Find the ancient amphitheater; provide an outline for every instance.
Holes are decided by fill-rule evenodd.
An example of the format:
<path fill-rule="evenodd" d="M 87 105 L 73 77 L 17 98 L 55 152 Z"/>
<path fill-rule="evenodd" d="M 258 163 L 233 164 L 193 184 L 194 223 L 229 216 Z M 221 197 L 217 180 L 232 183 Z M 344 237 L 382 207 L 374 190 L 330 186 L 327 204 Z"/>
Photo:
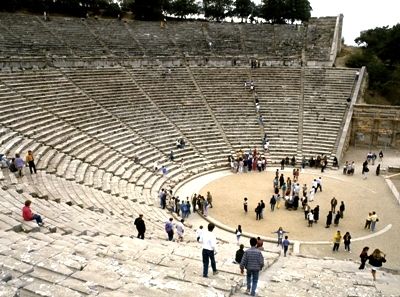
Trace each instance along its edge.
<path fill-rule="evenodd" d="M 262 141 L 266 132 L 270 141 L 270 151 L 264 153 L 267 159 L 267 175 L 275 171 L 274 165 L 287 156 L 295 156 L 298 161 L 319 154 L 328 155 L 330 167 L 335 156 L 342 162 L 347 159 L 362 162 L 363 157 L 356 151 L 349 157 L 347 149 L 358 134 L 358 144 L 368 140 L 377 145 L 389 136 L 392 147 L 398 147 L 399 110 L 394 108 L 383 109 L 359 104 L 367 70 L 334 67 L 335 58 L 340 50 L 343 16 L 312 19 L 305 25 L 283 25 L 210 23 L 196 21 L 170 22 L 162 29 L 159 23 L 105 19 L 85 19 L 54 17 L 45 22 L 41 17 L 21 14 L 0 14 L 0 100 L 1 104 L 0 153 L 10 157 L 33 150 L 38 172 L 32 176 L 27 168 L 23 177 L 19 179 L 5 167 L 0 172 L 0 296 L 100 296 L 244 296 L 245 288 L 237 264 L 231 263 L 237 247 L 231 229 L 235 224 L 219 222 L 217 210 L 211 209 L 209 220 L 217 220 L 218 253 L 217 266 L 220 273 L 207 279 L 202 277 L 201 246 L 196 242 L 194 229 L 208 221 L 194 213 L 188 220 L 184 243 L 167 242 L 163 224 L 172 214 L 159 208 L 158 195 L 161 188 L 170 189 L 183 197 L 197 191 L 220 175 L 229 175 L 228 156 L 239 149 L 256 148 L 263 152 Z M 325 242 L 315 245 L 300 233 L 294 238 L 290 257 L 283 257 L 272 239 L 248 225 L 245 236 L 261 234 L 266 241 L 264 256 L 268 264 L 261 275 L 258 296 L 400 296 L 400 256 L 396 255 L 399 236 L 398 204 L 383 178 L 372 179 L 359 189 L 382 199 L 380 213 L 388 212 L 380 231 L 373 235 L 373 246 L 380 244 L 389 253 L 388 270 L 380 271 L 377 282 L 373 282 L 369 270 L 358 271 L 358 249 L 351 259 L 342 253 L 336 257 L 329 253 L 330 245 Z M 46 228 L 21 219 L 21 207 L 26 199 L 32 200 L 34 210 L 44 216 Z M 147 228 L 145 240 L 135 239 L 136 231 L 132 223 L 139 213 L 144 215 Z M 356 230 L 360 246 L 369 245 L 371 236 Z M 398 164 L 398 151 L 391 150 L 386 159 Z M 169 173 L 154 172 L 154 162 L 166 167 Z M 325 178 L 339 179 L 340 171 L 329 170 Z M 175 140 L 185 138 L 186 148 L 177 150 Z M 244 81 L 254 81 L 255 93 L 244 87 Z M 358 174 L 350 183 L 359 184 L 363 182 Z M 250 68 L 250 60 L 256 60 L 260 67 Z M 255 109 L 255 98 L 260 101 L 260 114 Z M 372 117 L 374 129 L 367 128 Z M 355 212 L 361 203 L 353 202 Z M 307 169 L 310 176 L 319 172 Z M 175 161 L 168 157 L 172 149 Z"/>

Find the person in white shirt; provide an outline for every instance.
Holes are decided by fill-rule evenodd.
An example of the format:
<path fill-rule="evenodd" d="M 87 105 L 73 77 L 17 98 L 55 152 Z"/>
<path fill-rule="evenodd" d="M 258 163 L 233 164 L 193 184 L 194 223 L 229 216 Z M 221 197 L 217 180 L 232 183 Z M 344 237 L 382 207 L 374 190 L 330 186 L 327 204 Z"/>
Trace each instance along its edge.
<path fill-rule="evenodd" d="M 197 242 L 202 242 L 203 228 L 202 224 L 200 227 L 199 225 L 199 229 L 196 230 L 196 236 Z"/>
<path fill-rule="evenodd" d="M 322 178 L 320 177 L 315 181 L 317 181 L 317 185 L 316 192 L 318 189 L 319 188 L 322 193 Z"/>
<path fill-rule="evenodd" d="M 211 260 L 211 265 L 213 272 L 214 275 L 218 274 L 217 267 L 216 269 L 215 254 L 217 253 L 216 248 L 216 238 L 214 234 L 212 232 L 216 226 L 212 223 L 208 223 L 208 231 L 204 232 L 203 231 L 203 235 L 201 239 L 202 245 L 202 250 L 203 272 L 203 277 L 208 277 L 208 269 L 209 263 Z"/>
<path fill-rule="evenodd" d="M 183 223 L 184 223 L 184 219 L 181 219 L 180 222 L 177 223 L 175 227 L 176 227 L 178 238 L 177 242 L 182 242 L 183 240 L 184 232 L 184 228 L 185 230 Z"/>

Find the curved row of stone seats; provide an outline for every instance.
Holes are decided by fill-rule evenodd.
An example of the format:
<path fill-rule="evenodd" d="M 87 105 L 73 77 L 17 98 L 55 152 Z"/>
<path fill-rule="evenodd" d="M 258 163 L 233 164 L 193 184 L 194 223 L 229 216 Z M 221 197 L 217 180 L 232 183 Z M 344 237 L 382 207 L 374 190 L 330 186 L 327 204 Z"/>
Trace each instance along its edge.
<path fill-rule="evenodd" d="M 206 22 L 196 22 L 188 21 L 190 22 L 168 21 L 168 31 L 174 43 L 180 52 L 185 56 L 208 56 L 212 55 L 209 43 L 210 39 L 207 43 L 207 35 L 204 28 L 207 24 Z"/>
<path fill-rule="evenodd" d="M 119 169 L 114 172 L 108 172 L 113 169 L 110 164 L 104 169 L 90 165 L 72 157 L 67 154 L 48 147 L 46 153 L 42 155 L 43 151 L 40 146 L 37 151 L 36 160 L 38 169 L 42 169 L 49 173 L 53 173 L 58 177 L 62 177 L 68 180 L 73 181 L 93 187 L 106 193 L 110 193 L 115 196 L 120 196 L 126 199 L 130 197 L 132 190 L 127 191 L 127 186 L 128 182 L 136 185 L 139 190 L 139 195 L 135 195 L 135 198 L 130 199 L 137 200 L 137 196 L 141 197 L 140 202 L 150 205 L 154 205 L 154 197 L 156 197 L 159 189 L 165 184 L 171 187 L 185 179 L 191 174 L 184 169 L 169 167 L 170 171 L 165 177 L 159 172 L 153 172 L 129 160 L 127 164 L 123 164 L 122 173 L 118 174 Z M 38 197 L 47 197 L 48 193 L 41 188 L 34 191 Z M 86 204 L 80 199 L 78 203 L 75 198 L 71 203 L 83 206 Z M 143 194 L 143 189 L 153 190 L 152 194 L 147 190 L 145 197 Z M 13 176 L 12 184 L 18 184 L 17 179 Z M 1 150 L 7 155 L 14 155 L 6 150 Z M 33 149 L 37 146 L 31 145 L 28 149 Z M 15 135 L 8 137 L 12 140 Z M 82 171 L 79 167 L 83 167 Z M 21 151 L 14 151 L 19 153 Z M 155 186 L 160 188 L 154 188 Z"/>
<path fill-rule="evenodd" d="M 89 28 L 96 36 L 100 36 L 102 41 L 106 46 L 110 54 L 123 57 L 126 56 L 144 56 L 144 51 L 140 43 L 136 39 L 135 34 L 131 30 L 128 25 L 124 22 L 117 21 L 114 19 L 106 19 L 102 20 L 94 19 L 86 19 L 86 22 Z"/>
<path fill-rule="evenodd" d="M 57 207 L 58 210 L 66 208 L 68 211 L 72 207 L 79 210 L 80 212 L 88 214 L 87 218 L 98 222 L 95 228 L 98 228 L 98 224 L 108 224 L 107 220 L 116 220 L 115 224 L 120 224 L 114 228 L 122 228 L 121 232 L 116 230 L 114 234 L 119 234 L 123 235 L 132 234 L 132 217 L 137 216 L 140 212 L 144 213 L 146 219 L 150 236 L 155 229 L 159 231 L 151 236 L 157 236 L 161 238 L 165 238 L 163 227 L 163 223 L 168 219 L 168 215 L 160 209 L 141 204 L 129 192 L 126 199 L 116 197 L 94 189 L 85 187 L 39 171 L 36 175 L 26 175 L 16 184 L 12 182 L 13 176 L 9 174 L 5 173 L 6 178 L 2 185 L 12 197 L 8 200 L 14 203 L 13 219 L 21 221 L 21 205 L 23 205 L 25 199 L 35 200 L 34 204 L 34 209 L 44 217 L 46 222 L 62 230 L 66 229 L 66 226 L 58 222 L 59 213 L 51 207 L 46 208 L 45 206 L 50 204 Z M 65 214 L 63 220 L 70 221 L 74 224 L 74 219 L 78 220 L 82 217 L 78 214 Z M 40 200 L 35 199 L 35 197 L 40 198 Z M 97 215 L 102 217 L 97 219 Z"/>
<path fill-rule="evenodd" d="M 317 155 L 323 154 L 328 156 L 335 155 L 336 145 L 337 140 L 340 135 L 340 131 L 348 104 L 347 99 L 351 97 L 354 85 L 356 81 L 356 69 L 326 68 L 305 68 L 304 79 L 304 107 L 303 130 L 303 140 L 302 149 L 303 155 L 307 158 Z"/>
<path fill-rule="evenodd" d="M 249 88 L 244 87 L 245 81 L 249 81 L 249 72 L 247 68 L 191 68 L 194 78 L 206 100 L 225 133 L 229 142 L 235 150 L 252 148 L 255 146 L 261 147 L 263 136 L 257 119 L 258 115 L 256 114 L 254 97 Z M 227 155 L 224 155 L 226 163 Z"/>
<path fill-rule="evenodd" d="M 195 242 L 189 242 L 184 245 L 177 244 L 172 242 L 162 242 L 155 240 L 141 240 L 111 235 L 107 236 L 100 234 L 93 236 L 82 235 L 78 236 L 73 234 L 63 235 L 56 233 L 35 233 L 25 234 L 0 231 L 0 239 L 2 243 L 0 267 L 3 276 L 2 287 L 10 295 L 29 296 L 109 296 L 166 296 L 170 295 L 189 296 L 196 294 L 203 296 L 229 296 L 235 293 L 242 285 L 242 280 L 237 265 L 232 263 L 232 251 L 236 250 L 236 245 L 220 243 L 223 247 L 217 257 L 219 274 L 208 279 L 201 277 L 202 262 L 199 244 Z M 267 262 L 272 262 L 277 258 L 276 254 L 264 253 Z"/>
<path fill-rule="evenodd" d="M 185 136 L 196 148 L 199 152 L 212 162 L 212 165 L 226 164 L 226 156 L 229 152 L 229 144 L 224 141 L 224 137 L 219 129 L 217 124 L 202 98 L 200 93 L 192 79 L 188 68 L 180 68 L 170 68 L 171 71 L 165 74 L 166 70 L 161 68 L 150 68 L 152 69 L 135 68 L 129 69 L 137 82 L 150 97 L 151 99 L 158 107 L 178 128 Z"/>
<path fill-rule="evenodd" d="M 19 15 L 2 13 L 0 19 L 0 24 L 2 39 L 2 47 L 0 51 L 5 56 L 13 56 L 17 57 L 24 56 L 45 56 L 49 54 L 61 56 L 71 55 L 71 51 L 66 47 L 65 43 L 56 37 L 43 23 L 41 19 L 36 16 L 30 15 Z"/>
<path fill-rule="evenodd" d="M 392 274 L 384 271 L 380 272 L 377 282 L 372 280 L 370 269 L 358 270 L 359 264 L 352 261 L 347 261 L 329 257 L 320 259 L 311 256 L 306 257 L 301 256 L 280 257 L 278 261 L 268 269 L 266 276 L 258 285 L 259 292 L 259 296 L 281 297 L 298 296 L 324 296 L 328 297 L 341 296 L 366 296 L 377 297 L 392 296 L 397 294 L 397 285 L 399 282 L 399 275 Z"/>
<path fill-rule="evenodd" d="M 29 118 L 27 119 L 24 112 L 19 119 L 17 112 L 13 118 L 13 122 L 17 123 L 19 130 L 25 134 L 27 129 L 35 137 L 39 137 L 40 133 L 46 133 L 47 138 L 39 138 L 43 142 L 61 150 L 65 150 L 76 158 L 84 160 L 88 158 L 88 162 L 108 170 L 118 167 L 118 163 L 128 162 L 125 156 L 121 156 L 121 152 L 117 152 L 112 149 L 126 151 L 127 141 L 131 148 L 135 145 L 131 141 L 135 141 L 131 134 L 128 134 L 129 129 L 124 129 L 119 121 L 114 120 L 114 126 L 119 130 L 119 134 L 105 129 L 99 128 L 98 122 L 90 122 L 92 118 L 90 115 L 96 112 L 98 114 L 102 112 L 105 124 L 101 125 L 109 125 L 109 114 L 99 106 L 87 104 L 85 106 L 87 110 L 85 114 L 88 122 L 86 131 L 82 131 L 82 125 L 79 130 L 73 128 L 76 124 L 79 128 L 79 124 L 72 120 L 63 118 L 66 114 L 66 109 L 75 108 L 74 103 L 76 104 L 78 99 L 88 99 L 80 94 L 81 92 L 75 88 L 70 89 L 70 93 L 75 94 L 78 92 L 78 97 L 73 99 L 73 102 L 66 101 L 64 96 L 62 99 L 66 103 L 58 113 L 57 109 L 59 100 L 55 102 L 50 100 L 51 96 L 61 99 L 58 95 L 52 95 L 51 91 L 48 84 L 51 83 L 51 77 L 55 81 L 65 80 L 67 87 L 71 85 L 58 73 L 46 75 L 42 72 L 38 76 L 36 72 L 34 76 L 11 74 L 7 75 L 3 74 L 1 80 L 11 83 L 7 88 L 11 87 L 15 89 L 20 93 L 19 101 L 27 101 L 26 106 L 38 109 L 42 113 L 56 113 L 56 116 L 49 116 L 52 122 L 51 126 L 41 125 L 40 121 L 35 123 Z M 142 158 L 141 163 L 145 164 L 147 161 L 147 166 L 151 167 L 152 162 L 159 157 L 153 152 L 158 150 L 148 145 L 142 147 L 139 152 L 132 150 L 127 157 L 134 156 L 135 152 Z M 43 165 L 39 164 L 41 168 L 46 168 L 54 154 L 48 153 L 46 161 Z M 59 155 L 56 161 L 52 169 L 54 172 L 63 156 Z M 27 126 L 26 122 L 37 124 L 32 132 Z M 145 159 L 146 153 L 142 150 L 147 150 L 149 156 L 155 156 L 155 159 Z M 50 93 L 44 103 L 41 98 L 46 96 L 46 93 Z M 142 140 L 136 138 L 136 144 L 139 141 L 145 144 Z M 37 91 L 33 91 L 34 88 L 33 83 L 37 87 Z M 10 118 L 7 114 L 3 114 L 5 118 Z M 117 134 L 117 140 L 111 139 Z M 64 92 L 68 96 L 68 88 Z M 3 96 L 4 100 L 7 101 L 7 96 Z M 83 108 L 84 102 L 78 107 Z M 91 131 L 97 129 L 96 134 Z M 82 132 L 86 132 L 84 136 L 82 138 Z M 20 106 L 16 103 L 15 109 Z M 82 116 L 76 119 L 81 121 Z M 119 144 L 123 142 L 124 148 Z M 110 148 L 104 147 L 104 145 L 112 147 Z M 91 157 L 87 155 L 91 151 Z M 103 131 L 101 135 L 98 130 Z M 89 146 L 93 150 L 87 149 Z M 112 162 L 114 166 L 109 166 Z"/>
<path fill-rule="evenodd" d="M 151 143 L 166 156 L 173 150 L 176 159 L 186 161 L 190 159 L 191 163 L 197 167 L 201 167 L 203 160 L 197 158 L 193 149 L 189 146 L 183 150 L 175 150 L 175 140 L 182 137 L 181 133 L 170 123 L 169 119 L 162 114 L 154 103 L 136 86 L 130 74 L 126 72 L 123 68 L 107 68 L 105 69 L 83 69 L 65 70 L 65 74 L 87 94 L 127 125 L 148 142 Z M 144 142 L 137 157 L 145 157 L 147 149 Z M 155 158 L 153 162 L 158 160 L 159 156 L 154 151 L 149 151 Z M 148 128 L 152 127 L 151 134 Z"/>
<path fill-rule="evenodd" d="M 206 37 L 209 41 L 209 50 L 213 53 L 219 53 L 224 52 L 225 55 L 237 56 L 242 54 L 243 50 L 241 42 L 241 34 L 236 34 L 241 31 L 237 31 L 234 35 L 233 32 L 239 26 L 235 25 L 227 27 L 225 23 L 217 23 L 212 22 L 208 23 L 203 23 L 202 28 L 206 33 Z"/>
<path fill-rule="evenodd" d="M 265 128 L 270 144 L 269 148 L 271 161 L 274 163 L 279 163 L 281 159 L 286 157 L 297 156 L 299 119 L 300 114 L 301 78 L 301 68 L 295 68 L 267 67 L 269 68 L 258 68 L 252 71 L 251 75 L 260 104 L 261 113 L 264 117 Z"/>
<path fill-rule="evenodd" d="M 30 15 L 1 13 L 0 22 L 0 32 L 4 39 L 0 51 L 0 57 L 20 57 L 25 56 L 38 57 L 92 57 L 117 56 L 121 57 L 154 56 L 173 56 L 177 57 L 188 56 L 243 56 L 248 54 L 261 55 L 273 60 L 282 60 L 294 58 L 300 61 L 302 52 L 307 43 L 307 60 L 314 61 L 328 61 L 336 23 L 336 17 L 331 17 L 315 19 L 311 18 L 308 25 L 286 25 L 217 23 L 201 21 L 169 21 L 162 29 L 159 22 L 128 21 L 124 23 L 115 19 L 85 19 L 66 17 L 51 16 L 50 21 L 46 23 L 41 17 Z"/>

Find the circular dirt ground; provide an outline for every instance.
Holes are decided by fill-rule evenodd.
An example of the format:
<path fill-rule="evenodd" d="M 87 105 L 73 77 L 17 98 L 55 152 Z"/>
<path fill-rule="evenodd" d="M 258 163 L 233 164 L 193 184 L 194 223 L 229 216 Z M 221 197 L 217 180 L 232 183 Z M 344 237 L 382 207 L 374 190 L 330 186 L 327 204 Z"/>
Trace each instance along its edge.
<path fill-rule="evenodd" d="M 300 205 L 297 211 L 285 209 L 283 205 L 271 213 L 269 201 L 273 193 L 273 180 L 276 168 L 271 168 L 265 172 L 254 172 L 228 175 L 210 182 L 199 191 L 205 197 L 208 190 L 212 193 L 214 208 L 209 209 L 209 216 L 224 224 L 234 228 L 240 223 L 244 232 L 259 234 L 265 237 L 276 237 L 272 232 L 276 231 L 280 225 L 289 233 L 289 239 L 304 241 L 327 241 L 331 242 L 335 231 L 339 230 L 343 233 L 349 231 L 353 239 L 352 249 L 356 251 L 352 256 L 353 260 L 358 260 L 359 250 L 366 245 L 372 248 L 380 248 L 393 257 L 386 267 L 400 269 L 400 257 L 397 251 L 400 240 L 400 224 L 399 207 L 382 176 L 375 176 L 374 166 L 370 166 L 370 174 L 366 180 L 362 179 L 360 172 L 356 172 L 355 176 L 347 176 L 342 174 L 341 170 L 329 170 L 323 173 L 315 169 L 307 169 L 300 174 L 299 182 L 302 186 L 305 182 L 310 190 L 314 178 L 322 177 L 323 191 L 316 194 L 314 201 L 310 203 L 311 207 L 320 206 L 320 220 L 310 228 L 304 218 L 304 213 Z M 338 227 L 325 228 L 326 217 L 330 208 L 330 201 L 334 195 L 339 202 L 344 201 L 346 208 L 343 219 L 341 219 Z M 375 235 L 370 231 L 364 229 L 365 219 L 368 214 L 372 210 L 376 211 L 380 219 L 377 225 L 377 232 L 392 223 L 392 227 L 387 232 Z M 332 255 L 331 245 L 301 244 L 301 252 L 322 256 Z M 263 220 L 256 221 L 254 208 L 261 199 L 267 204 Z M 245 214 L 243 208 L 243 197 L 249 197 L 249 212 Z M 289 175 L 292 180 L 292 168 L 289 167 L 283 171 L 286 180 Z M 337 258 L 349 258 L 349 254 L 343 253 Z"/>

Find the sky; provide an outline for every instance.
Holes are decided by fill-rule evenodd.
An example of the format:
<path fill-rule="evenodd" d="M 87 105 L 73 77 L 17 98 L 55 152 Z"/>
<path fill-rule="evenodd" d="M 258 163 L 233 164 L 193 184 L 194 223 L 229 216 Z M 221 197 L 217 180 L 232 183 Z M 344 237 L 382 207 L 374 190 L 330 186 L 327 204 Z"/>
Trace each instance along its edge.
<path fill-rule="evenodd" d="M 342 34 L 345 40 L 345 44 L 351 45 L 355 45 L 354 40 L 356 38 L 360 35 L 360 32 L 365 30 L 388 25 L 391 27 L 400 22 L 400 0 L 320 0 L 309 0 L 313 9 L 312 14 L 313 17 L 326 16 L 335 16 L 341 13 L 344 15 L 343 26 L 343 30 Z"/>

